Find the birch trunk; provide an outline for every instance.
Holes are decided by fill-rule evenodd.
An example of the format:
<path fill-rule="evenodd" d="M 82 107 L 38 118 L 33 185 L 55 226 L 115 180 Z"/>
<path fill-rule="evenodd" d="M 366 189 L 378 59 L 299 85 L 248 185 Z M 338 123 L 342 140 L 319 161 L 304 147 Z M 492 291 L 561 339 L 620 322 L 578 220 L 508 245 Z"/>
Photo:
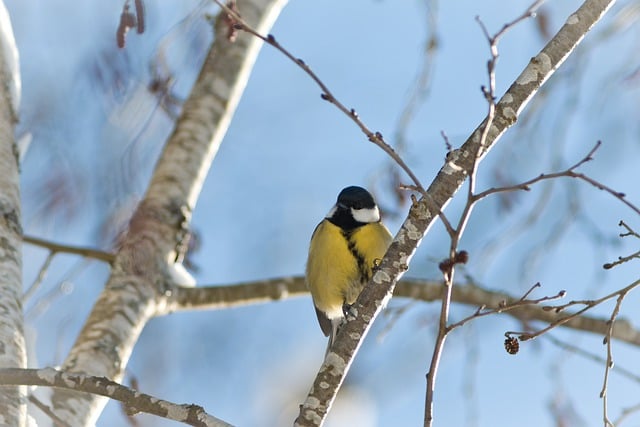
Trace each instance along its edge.
<path fill-rule="evenodd" d="M 229 28 L 223 13 L 216 20 L 214 41 L 195 85 L 172 134 L 157 164 L 147 192 L 131 221 L 129 231 L 115 259 L 111 275 L 62 367 L 64 371 L 105 377 L 119 382 L 134 346 L 145 324 L 165 305 L 172 294 L 170 275 L 171 266 L 180 252 L 186 229 L 206 175 L 228 127 L 262 43 L 256 38 L 241 32 L 233 43 L 226 38 Z M 89 426 L 95 423 L 106 403 L 106 398 L 84 393 L 55 390 L 52 396 L 53 411 L 63 420 L 73 426 Z M 245 19 L 262 32 L 269 30 L 287 0 L 238 0 L 237 6 Z"/>
<path fill-rule="evenodd" d="M 21 251 L 22 239 L 18 152 L 14 137 L 14 130 L 16 121 L 20 87 L 17 52 L 10 19 L 4 3 L 0 0 L 0 192 L 0 367 L 26 367 L 26 356 L 23 329 L 22 294 L 22 255 Z M 25 387 L 0 387 L 0 426 L 26 426 L 26 414 Z"/>

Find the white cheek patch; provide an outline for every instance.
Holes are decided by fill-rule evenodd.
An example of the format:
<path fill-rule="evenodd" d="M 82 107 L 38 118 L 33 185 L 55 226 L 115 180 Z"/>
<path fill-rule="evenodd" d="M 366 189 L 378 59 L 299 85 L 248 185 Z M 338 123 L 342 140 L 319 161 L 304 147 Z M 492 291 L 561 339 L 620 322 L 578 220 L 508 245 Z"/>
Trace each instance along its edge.
<path fill-rule="evenodd" d="M 377 205 L 373 208 L 357 209 L 351 209 L 352 216 L 357 222 L 364 223 L 372 223 L 380 221 L 380 216 L 379 211 Z"/>

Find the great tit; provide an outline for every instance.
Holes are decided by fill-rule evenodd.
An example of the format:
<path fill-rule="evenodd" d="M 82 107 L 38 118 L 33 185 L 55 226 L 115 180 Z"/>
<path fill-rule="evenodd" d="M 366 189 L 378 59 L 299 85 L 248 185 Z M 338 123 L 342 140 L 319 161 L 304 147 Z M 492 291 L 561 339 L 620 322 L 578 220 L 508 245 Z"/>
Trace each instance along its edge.
<path fill-rule="evenodd" d="M 332 207 L 326 216 L 317 226 L 312 234 L 306 268 L 306 284 L 311 294 L 320 326 L 325 336 L 329 336 L 327 352 L 332 345 L 338 329 L 343 322 L 346 314 L 365 285 L 371 278 L 374 267 L 384 256 L 392 240 L 390 232 L 381 222 L 379 210 L 372 195 L 366 189 L 356 186 L 351 186 L 344 189 L 339 193 L 336 204 Z"/>

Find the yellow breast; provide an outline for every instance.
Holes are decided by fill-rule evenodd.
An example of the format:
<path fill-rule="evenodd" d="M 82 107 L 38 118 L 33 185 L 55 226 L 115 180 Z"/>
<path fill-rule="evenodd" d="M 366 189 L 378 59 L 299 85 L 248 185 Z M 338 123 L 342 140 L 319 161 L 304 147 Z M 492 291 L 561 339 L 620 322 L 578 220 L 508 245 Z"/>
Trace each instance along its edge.
<path fill-rule="evenodd" d="M 381 222 L 367 224 L 347 233 L 327 220 L 323 220 L 316 229 L 312 237 L 306 271 L 307 283 L 317 309 L 321 311 L 330 319 L 341 317 L 343 304 L 350 304 L 354 303 L 364 284 L 370 279 L 375 261 L 383 257 L 392 239 L 391 234 Z"/>

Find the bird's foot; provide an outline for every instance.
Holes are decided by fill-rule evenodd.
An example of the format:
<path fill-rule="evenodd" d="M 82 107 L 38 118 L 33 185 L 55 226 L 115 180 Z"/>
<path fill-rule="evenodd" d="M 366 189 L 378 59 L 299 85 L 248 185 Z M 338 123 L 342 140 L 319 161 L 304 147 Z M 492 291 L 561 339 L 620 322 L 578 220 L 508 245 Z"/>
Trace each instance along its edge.
<path fill-rule="evenodd" d="M 345 303 L 342 308 L 345 321 L 349 321 L 354 320 L 357 316 L 357 310 L 351 304 L 347 304 Z"/>

